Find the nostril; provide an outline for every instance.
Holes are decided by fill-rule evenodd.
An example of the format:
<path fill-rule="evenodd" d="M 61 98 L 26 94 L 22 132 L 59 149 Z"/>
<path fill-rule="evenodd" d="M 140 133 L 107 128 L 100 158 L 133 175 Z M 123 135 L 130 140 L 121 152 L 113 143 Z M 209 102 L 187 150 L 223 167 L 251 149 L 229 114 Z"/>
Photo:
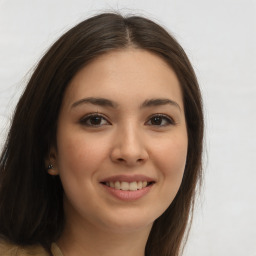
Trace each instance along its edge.
<path fill-rule="evenodd" d="M 121 158 L 116 159 L 120 162 L 126 162 L 126 160 L 122 158 Z M 136 162 L 141 163 L 139 162 L 143 162 L 143 159 L 141 157 L 139 160 L 138 158 Z"/>

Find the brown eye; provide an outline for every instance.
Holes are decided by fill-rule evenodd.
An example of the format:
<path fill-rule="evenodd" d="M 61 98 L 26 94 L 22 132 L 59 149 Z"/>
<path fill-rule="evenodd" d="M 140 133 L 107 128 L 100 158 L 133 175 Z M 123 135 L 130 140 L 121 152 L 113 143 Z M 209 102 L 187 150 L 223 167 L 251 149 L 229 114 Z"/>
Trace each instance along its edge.
<path fill-rule="evenodd" d="M 83 125 L 90 126 L 94 126 L 99 127 L 104 125 L 108 125 L 109 123 L 103 116 L 96 114 L 98 115 L 94 114 L 96 115 L 90 115 L 85 117 L 79 122 L 83 124 Z"/>
<path fill-rule="evenodd" d="M 146 124 L 148 125 L 155 126 L 164 126 L 173 125 L 174 123 L 173 119 L 165 115 L 155 115 L 149 119 Z"/>
<path fill-rule="evenodd" d="M 151 119 L 151 124 L 154 125 L 161 125 L 163 120 L 164 119 L 160 116 L 156 116 L 152 118 Z"/>

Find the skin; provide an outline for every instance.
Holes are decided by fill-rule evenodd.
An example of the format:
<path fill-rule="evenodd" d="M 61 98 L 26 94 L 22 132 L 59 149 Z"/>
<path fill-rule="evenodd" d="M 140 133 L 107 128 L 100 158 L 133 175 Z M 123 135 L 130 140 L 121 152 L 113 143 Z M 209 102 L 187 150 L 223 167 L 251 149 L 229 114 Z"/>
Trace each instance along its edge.
<path fill-rule="evenodd" d="M 101 56 L 96 59 L 77 73 L 70 83 L 64 96 L 58 120 L 57 137 L 57 148 L 52 148 L 50 154 L 50 162 L 54 164 L 54 169 L 48 171 L 52 175 L 60 175 L 64 190 L 64 208 L 66 220 L 65 229 L 58 243 L 64 255 L 74 256 L 81 255 L 142 256 L 153 222 L 166 210 L 173 200 L 180 186 L 185 166 L 188 141 L 181 89 L 176 74 L 161 58 L 154 54 L 144 50 L 130 48 L 123 50 L 116 50 Z M 121 200 L 110 194 L 100 182 L 108 177 L 119 174 L 130 176 L 136 174 L 145 175 L 155 181 L 148 193 L 137 200 L 127 201 Z M 83 101 L 87 97 L 102 98 L 112 101 L 114 106 L 94 104 Z M 155 100 L 151 105 L 145 103 L 153 99 L 168 99 L 175 103 L 156 105 Z M 94 118 L 89 118 L 88 114 L 94 114 Z M 96 119 L 97 125 L 91 125 Z"/>

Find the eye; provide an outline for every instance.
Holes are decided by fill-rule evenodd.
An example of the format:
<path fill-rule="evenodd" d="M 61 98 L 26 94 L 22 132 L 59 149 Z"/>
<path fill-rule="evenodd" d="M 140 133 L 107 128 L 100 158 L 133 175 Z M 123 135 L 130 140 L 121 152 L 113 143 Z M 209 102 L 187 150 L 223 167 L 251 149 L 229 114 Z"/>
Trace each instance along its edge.
<path fill-rule="evenodd" d="M 88 115 L 84 117 L 80 120 L 80 123 L 87 126 L 98 127 L 105 125 L 109 125 L 110 124 L 105 117 L 99 114 L 92 114 Z"/>
<path fill-rule="evenodd" d="M 152 116 L 151 116 L 149 120 L 145 123 L 148 125 L 155 126 L 164 126 L 173 125 L 175 124 L 174 120 L 170 117 L 166 115 L 161 114 L 157 114 Z"/>

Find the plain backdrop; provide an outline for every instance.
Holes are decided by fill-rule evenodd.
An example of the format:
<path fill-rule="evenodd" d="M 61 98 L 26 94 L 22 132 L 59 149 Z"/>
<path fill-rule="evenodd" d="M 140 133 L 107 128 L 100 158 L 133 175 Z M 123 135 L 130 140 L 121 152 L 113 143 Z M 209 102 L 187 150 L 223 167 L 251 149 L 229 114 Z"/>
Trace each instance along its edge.
<path fill-rule="evenodd" d="M 12 114 L 13 109 L 36 63 L 50 45 L 64 32 L 78 22 L 92 15 L 105 10 L 119 11 L 123 13 L 141 14 L 152 19 L 166 27 L 179 41 L 187 53 L 195 69 L 203 92 L 206 123 L 204 166 L 205 177 L 203 189 L 196 206 L 195 218 L 184 254 L 186 256 L 256 256 L 256 140 L 255 136 L 256 126 L 256 0 L 250 0 L 156 0 L 108 0 L 0 0 L 0 147 L 2 146 Z"/>

